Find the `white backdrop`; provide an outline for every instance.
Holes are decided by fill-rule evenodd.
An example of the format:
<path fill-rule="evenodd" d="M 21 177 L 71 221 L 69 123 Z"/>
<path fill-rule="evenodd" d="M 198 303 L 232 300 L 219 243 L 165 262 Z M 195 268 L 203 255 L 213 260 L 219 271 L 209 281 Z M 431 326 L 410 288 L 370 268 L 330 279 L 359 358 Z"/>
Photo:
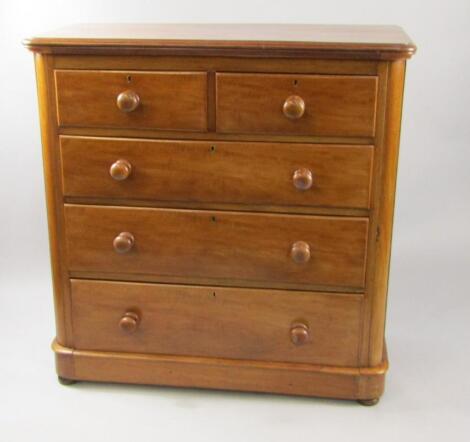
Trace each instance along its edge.
<path fill-rule="evenodd" d="M 312 1 L 239 0 L 232 2 L 201 0 L 118 0 L 44 1 L 0 0 L 0 137 L 0 312 L 1 316 L 0 353 L 0 421 L 1 441 L 40 440 L 53 441 L 111 438 L 120 440 L 157 438 L 162 441 L 197 440 L 283 440 L 301 437 L 337 440 L 345 435 L 349 440 L 433 440 L 448 439 L 462 440 L 468 429 L 470 410 L 470 383 L 468 378 L 470 329 L 469 251 L 470 243 L 470 125 L 468 121 L 470 106 L 470 4 L 469 0 L 425 1 L 401 0 Z M 366 24 L 397 24 L 403 26 L 418 45 L 418 53 L 408 64 L 404 108 L 387 333 L 391 366 L 385 395 L 377 408 L 363 408 L 351 403 L 261 395 L 122 386 L 82 384 L 69 388 L 60 387 L 55 380 L 52 355 L 48 347 L 54 332 L 43 181 L 33 59 L 31 54 L 21 46 L 21 40 L 38 32 L 80 22 L 244 22 Z"/>

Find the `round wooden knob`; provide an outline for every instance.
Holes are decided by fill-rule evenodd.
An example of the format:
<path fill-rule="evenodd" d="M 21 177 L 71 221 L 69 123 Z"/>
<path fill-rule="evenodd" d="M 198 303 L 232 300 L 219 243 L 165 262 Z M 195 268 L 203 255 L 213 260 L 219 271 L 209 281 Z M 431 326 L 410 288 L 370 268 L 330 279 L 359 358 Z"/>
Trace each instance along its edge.
<path fill-rule="evenodd" d="M 128 334 L 130 334 L 134 333 L 137 329 L 139 325 L 140 319 L 138 314 L 134 312 L 126 312 L 122 317 L 119 322 L 119 328 L 124 332 Z"/>
<path fill-rule="evenodd" d="M 121 181 L 127 179 L 130 175 L 132 171 L 132 166 L 127 160 L 123 159 L 119 159 L 110 166 L 109 172 L 112 178 L 117 181 Z"/>
<path fill-rule="evenodd" d="M 309 169 L 305 168 L 300 168 L 295 171 L 292 178 L 294 186 L 299 190 L 307 190 L 311 188 L 313 184 L 313 174 Z"/>
<path fill-rule="evenodd" d="M 140 99 L 139 95 L 135 92 L 131 90 L 127 90 L 122 92 L 117 96 L 116 103 L 118 108 L 123 112 L 130 112 L 134 111 L 138 107 L 140 103 Z"/>
<path fill-rule="evenodd" d="M 310 260 L 311 256 L 310 248 L 309 244 L 303 241 L 297 241 L 292 245 L 291 250 L 291 256 L 293 260 L 297 263 L 301 264 L 302 263 L 306 263 Z"/>
<path fill-rule="evenodd" d="M 283 112 L 286 117 L 290 119 L 295 120 L 300 119 L 304 115 L 305 109 L 305 102 L 301 97 L 296 95 L 292 95 L 287 98 L 284 103 L 283 108 Z"/>
<path fill-rule="evenodd" d="M 133 247 L 135 242 L 134 237 L 131 233 L 127 232 L 122 232 L 117 236 L 116 236 L 113 242 L 113 246 L 116 252 L 119 253 L 123 254 L 129 252 Z"/>
<path fill-rule="evenodd" d="M 303 323 L 295 323 L 291 325 L 290 335 L 292 343 L 296 345 L 300 345 L 304 344 L 308 341 L 309 337 L 309 329 L 307 325 Z"/>

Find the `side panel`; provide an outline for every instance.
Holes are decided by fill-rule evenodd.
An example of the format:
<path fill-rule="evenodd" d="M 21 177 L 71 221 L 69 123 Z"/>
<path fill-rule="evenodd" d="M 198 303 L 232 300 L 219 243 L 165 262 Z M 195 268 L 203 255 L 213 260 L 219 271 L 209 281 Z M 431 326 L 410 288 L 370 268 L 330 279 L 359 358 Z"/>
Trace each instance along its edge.
<path fill-rule="evenodd" d="M 377 366 L 382 361 L 384 350 L 384 333 L 391 248 L 398 154 L 405 69 L 406 62 L 402 60 L 389 63 L 380 63 L 379 68 L 379 102 L 374 174 L 374 180 L 372 189 L 371 212 L 368 257 L 366 279 L 366 301 L 364 305 L 364 314 L 363 345 L 361 355 L 361 366 Z"/>
<path fill-rule="evenodd" d="M 56 110 L 54 94 L 53 65 L 54 60 L 52 56 L 44 54 L 35 54 L 35 59 L 41 129 L 44 171 L 48 219 L 51 264 L 52 270 L 57 340 L 60 344 L 73 347 L 70 315 L 71 311 L 70 298 L 70 288 L 66 266 L 64 231 L 63 202 L 58 139 L 57 127 L 55 121 Z"/>

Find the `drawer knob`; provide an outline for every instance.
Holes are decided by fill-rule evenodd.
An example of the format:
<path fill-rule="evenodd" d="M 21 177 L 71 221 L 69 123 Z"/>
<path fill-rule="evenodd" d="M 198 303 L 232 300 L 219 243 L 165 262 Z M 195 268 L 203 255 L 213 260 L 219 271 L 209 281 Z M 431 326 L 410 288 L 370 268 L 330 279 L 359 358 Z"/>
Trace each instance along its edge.
<path fill-rule="evenodd" d="M 119 322 L 119 328 L 124 332 L 128 334 L 130 334 L 134 333 L 137 329 L 139 325 L 140 319 L 138 314 L 134 312 L 126 312 L 122 317 Z"/>
<path fill-rule="evenodd" d="M 309 169 L 305 168 L 300 168 L 295 171 L 292 178 L 294 186 L 299 190 L 307 190 L 311 188 L 313 184 L 313 174 Z"/>
<path fill-rule="evenodd" d="M 127 90 L 122 92 L 117 96 L 116 103 L 118 108 L 123 112 L 131 112 L 137 109 L 140 103 L 140 99 L 139 95 L 135 92 L 131 90 Z"/>
<path fill-rule="evenodd" d="M 112 178 L 117 181 L 122 181 L 128 178 L 132 171 L 132 166 L 127 160 L 123 159 L 119 159 L 110 166 L 109 172 Z"/>
<path fill-rule="evenodd" d="M 295 120 L 300 119 L 304 115 L 305 109 L 305 102 L 301 97 L 296 95 L 292 95 L 287 98 L 284 103 L 283 108 L 283 112 L 286 117 L 290 119 Z"/>
<path fill-rule="evenodd" d="M 293 323 L 290 330 L 290 335 L 292 343 L 295 345 L 302 345 L 306 343 L 308 341 L 309 337 L 309 329 L 307 325 L 303 323 Z"/>
<path fill-rule="evenodd" d="M 297 241 L 292 245 L 291 250 L 291 256 L 294 262 L 299 263 L 299 264 L 306 263 L 310 260 L 311 256 L 311 253 L 309 244 L 303 241 Z"/>
<path fill-rule="evenodd" d="M 113 246 L 115 251 L 118 253 L 123 254 L 129 252 L 133 247 L 135 242 L 134 237 L 131 233 L 127 232 L 122 232 L 117 236 L 116 236 L 113 242 Z"/>

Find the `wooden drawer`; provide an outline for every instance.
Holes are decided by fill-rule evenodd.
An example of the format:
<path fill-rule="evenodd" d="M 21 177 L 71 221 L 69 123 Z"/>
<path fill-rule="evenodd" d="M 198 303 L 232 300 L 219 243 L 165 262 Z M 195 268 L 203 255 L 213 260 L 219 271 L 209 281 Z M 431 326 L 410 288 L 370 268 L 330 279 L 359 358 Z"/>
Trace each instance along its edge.
<path fill-rule="evenodd" d="M 298 362 L 333 365 L 356 366 L 362 296 L 274 290 L 241 289 L 214 287 L 201 287 L 77 280 L 72 280 L 72 316 L 74 331 L 74 344 L 77 349 L 217 357 L 222 358 Z"/>
<path fill-rule="evenodd" d="M 216 77 L 217 111 L 217 131 L 224 133 L 292 134 L 293 135 L 370 137 L 374 136 L 377 87 L 377 77 L 371 76 L 256 74 L 239 74 L 219 73 Z"/>
<path fill-rule="evenodd" d="M 122 278 L 134 275 L 148 275 L 158 279 L 173 276 L 195 282 L 201 279 L 227 284 L 271 287 L 281 285 L 287 286 L 318 285 L 362 288 L 364 284 L 364 268 L 368 222 L 367 218 L 328 217 L 229 212 L 178 210 L 66 205 L 65 212 L 68 265 L 71 271 L 99 272 L 104 278 L 108 273 L 117 274 Z"/>
<path fill-rule="evenodd" d="M 206 73 L 196 72 L 152 72 L 65 70 L 57 70 L 55 74 L 58 112 L 58 122 L 60 126 L 175 130 L 198 131 L 205 131 L 207 127 L 207 84 Z M 122 110 L 118 108 L 118 96 Z M 138 106 L 132 111 L 133 106 Z"/>
<path fill-rule="evenodd" d="M 282 206 L 321 206 L 359 208 L 368 208 L 370 180 L 373 152 L 373 146 L 311 145 L 307 144 L 169 141 L 91 138 L 79 137 L 61 137 L 61 153 L 64 195 L 75 197 L 121 198 L 142 200 Z"/>

